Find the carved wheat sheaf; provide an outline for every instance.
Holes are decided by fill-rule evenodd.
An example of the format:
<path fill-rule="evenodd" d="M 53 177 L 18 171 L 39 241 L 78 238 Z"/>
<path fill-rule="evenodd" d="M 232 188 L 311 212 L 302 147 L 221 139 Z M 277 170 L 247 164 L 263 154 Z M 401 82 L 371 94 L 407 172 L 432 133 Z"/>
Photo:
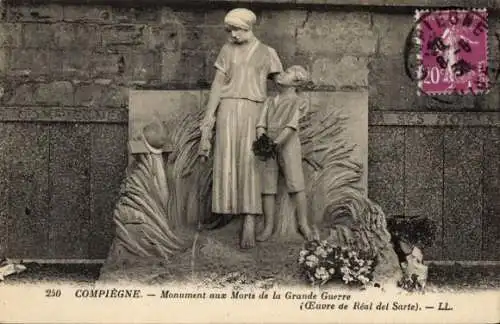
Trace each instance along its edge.
<path fill-rule="evenodd" d="M 141 155 L 126 180 L 124 190 L 115 210 L 115 221 L 118 227 L 114 246 L 121 246 L 136 258 L 162 258 L 167 260 L 174 256 L 185 255 L 192 268 L 194 259 L 199 255 L 197 246 L 193 246 L 196 227 L 215 221 L 211 212 L 212 182 L 211 160 L 203 164 L 198 157 L 198 147 L 201 136 L 199 126 L 203 116 L 202 112 L 187 112 L 182 116 L 165 124 L 173 146 L 173 151 L 160 167 L 157 156 L 150 154 Z M 309 204 L 310 221 L 330 233 L 328 239 L 339 245 L 350 245 L 380 253 L 389 248 L 390 260 L 394 252 L 389 246 L 390 236 L 386 227 L 385 216 L 380 207 L 368 199 L 359 184 L 364 166 L 351 158 L 354 146 L 346 141 L 344 137 L 346 118 L 334 109 L 326 109 L 327 115 L 310 110 L 300 121 L 300 133 Z M 294 215 L 295 211 L 286 191 L 279 193 L 275 239 L 284 240 L 299 235 Z M 227 253 L 227 263 L 231 263 L 235 253 Z M 217 256 L 218 262 L 224 263 L 224 255 Z M 166 185 L 159 184 L 158 179 L 165 179 Z M 196 245 L 202 245 L 205 240 L 196 240 Z M 208 248 L 202 253 L 209 253 L 214 249 Z M 140 236 L 136 228 L 147 235 Z M 203 259 L 214 259 L 205 254 Z M 142 217 L 132 219 L 134 215 Z M 113 254 L 111 250 L 110 261 Z"/>

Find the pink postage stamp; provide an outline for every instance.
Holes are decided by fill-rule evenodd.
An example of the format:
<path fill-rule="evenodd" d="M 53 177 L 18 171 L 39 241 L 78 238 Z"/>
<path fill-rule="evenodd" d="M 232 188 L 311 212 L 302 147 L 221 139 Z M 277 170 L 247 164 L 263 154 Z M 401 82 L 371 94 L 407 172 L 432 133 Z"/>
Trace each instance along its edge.
<path fill-rule="evenodd" d="M 419 94 L 435 95 L 442 94 L 477 94 L 487 92 L 489 87 L 488 68 L 488 28 L 487 11 L 482 9 L 473 9 L 469 10 L 416 11 L 417 27 L 417 43 L 420 48 L 417 55 L 418 65 Z"/>

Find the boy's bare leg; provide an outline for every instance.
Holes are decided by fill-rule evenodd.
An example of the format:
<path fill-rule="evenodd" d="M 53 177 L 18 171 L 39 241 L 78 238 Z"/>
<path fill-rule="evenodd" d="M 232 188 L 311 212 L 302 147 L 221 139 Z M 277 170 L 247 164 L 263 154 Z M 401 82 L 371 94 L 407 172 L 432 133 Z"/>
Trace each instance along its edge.
<path fill-rule="evenodd" d="M 243 222 L 241 233 L 241 239 L 240 244 L 241 248 L 246 249 L 255 247 L 255 215 L 249 214 L 245 214 L 247 215 L 241 215 L 244 217 Z"/>
<path fill-rule="evenodd" d="M 306 196 L 304 190 L 299 192 L 291 193 L 290 196 L 295 205 L 297 209 L 297 221 L 299 228 L 306 240 L 314 240 L 314 234 L 309 225 L 307 219 L 307 209 Z"/>
<path fill-rule="evenodd" d="M 257 235 L 256 240 L 262 242 L 268 240 L 272 234 L 274 225 L 275 201 L 276 199 L 274 194 L 264 194 L 262 198 L 263 203 L 264 223 L 264 228 L 262 232 Z"/>

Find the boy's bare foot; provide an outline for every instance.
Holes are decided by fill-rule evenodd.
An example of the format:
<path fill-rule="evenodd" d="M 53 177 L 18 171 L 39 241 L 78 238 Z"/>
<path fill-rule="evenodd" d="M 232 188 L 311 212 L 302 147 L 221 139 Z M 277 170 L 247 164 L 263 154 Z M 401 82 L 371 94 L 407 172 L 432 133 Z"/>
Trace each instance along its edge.
<path fill-rule="evenodd" d="M 301 224 L 300 223 L 299 228 L 302 234 L 306 240 L 307 241 L 311 241 L 315 239 L 314 236 L 314 234 L 310 227 L 306 224 Z"/>
<path fill-rule="evenodd" d="M 241 235 L 240 247 L 243 249 L 247 249 L 255 247 L 255 219 L 254 215 L 245 215 L 244 217 Z"/>
<path fill-rule="evenodd" d="M 263 242 L 268 240 L 271 236 L 273 231 L 271 226 L 265 226 L 264 230 L 260 233 L 257 235 L 256 240 L 259 242 Z"/>

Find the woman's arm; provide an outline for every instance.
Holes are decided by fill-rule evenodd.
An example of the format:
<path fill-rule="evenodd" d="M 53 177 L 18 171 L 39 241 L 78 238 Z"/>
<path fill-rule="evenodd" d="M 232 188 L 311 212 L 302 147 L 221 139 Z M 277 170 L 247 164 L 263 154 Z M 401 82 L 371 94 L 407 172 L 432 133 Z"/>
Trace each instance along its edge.
<path fill-rule="evenodd" d="M 267 125 L 267 117 L 269 101 L 269 97 L 264 103 L 261 113 L 256 126 L 256 134 L 258 139 L 262 134 L 266 133 Z"/>
<path fill-rule="evenodd" d="M 208 102 L 206 108 L 205 116 L 201 123 L 200 127 L 201 133 L 201 138 L 199 150 L 199 154 L 206 159 L 209 155 L 211 144 L 212 132 L 215 122 L 215 117 L 216 113 L 220 100 L 221 90 L 224 80 L 225 76 L 223 72 L 217 70 L 214 80 L 212 84 Z"/>
<path fill-rule="evenodd" d="M 215 117 L 216 111 L 220 101 L 221 90 L 225 76 L 224 73 L 219 70 L 216 70 L 216 74 L 214 80 L 212 84 L 208 102 L 206 108 L 205 118 L 204 119 L 201 126 L 202 131 L 205 129 L 211 131 L 215 123 Z"/>

